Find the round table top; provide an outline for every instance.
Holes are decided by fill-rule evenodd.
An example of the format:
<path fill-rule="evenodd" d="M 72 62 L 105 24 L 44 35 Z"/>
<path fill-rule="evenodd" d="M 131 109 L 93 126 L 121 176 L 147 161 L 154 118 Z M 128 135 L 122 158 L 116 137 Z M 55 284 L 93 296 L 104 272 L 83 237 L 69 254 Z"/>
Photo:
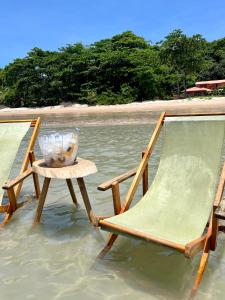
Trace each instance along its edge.
<path fill-rule="evenodd" d="M 97 168 L 94 162 L 80 158 L 78 157 L 74 163 L 73 165 L 63 167 L 59 168 L 54 168 L 48 167 L 45 163 L 43 159 L 34 162 L 32 168 L 33 168 L 33 172 L 45 177 L 52 178 L 62 179 L 79 178 L 84 177 L 97 172 Z"/>

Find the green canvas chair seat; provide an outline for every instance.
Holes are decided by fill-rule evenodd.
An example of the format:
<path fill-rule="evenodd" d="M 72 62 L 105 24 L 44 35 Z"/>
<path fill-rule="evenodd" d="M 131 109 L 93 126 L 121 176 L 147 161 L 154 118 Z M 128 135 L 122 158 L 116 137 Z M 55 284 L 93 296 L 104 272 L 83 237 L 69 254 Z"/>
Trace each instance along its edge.
<path fill-rule="evenodd" d="M 185 245 L 202 236 L 210 215 L 220 172 L 221 156 L 223 147 L 225 124 L 225 117 L 187 117 L 185 118 L 175 118 L 165 119 L 164 127 L 162 151 L 158 170 L 154 180 L 148 191 L 136 205 L 125 212 L 107 219 L 108 224 L 121 226 L 126 234 L 126 228 L 131 229 L 141 234 L 155 237 L 175 243 Z M 108 229 L 104 224 L 101 229 Z"/>
<path fill-rule="evenodd" d="M 111 248 L 118 236 L 123 235 L 165 245 L 183 253 L 188 259 L 203 250 L 191 297 L 193 297 L 201 281 L 208 259 L 210 250 L 215 251 L 218 229 L 225 233 L 225 226 L 219 225 L 218 218 L 215 212 L 221 203 L 225 182 L 224 142 L 225 132 L 225 113 L 209 114 L 197 114 L 178 116 L 162 113 L 160 117 L 138 168 L 116 177 L 100 185 L 98 189 L 104 191 L 111 188 L 113 197 L 115 216 L 109 217 L 99 217 L 96 222 L 101 229 L 110 232 L 109 239 L 104 248 L 97 257 L 102 258 Z M 148 189 L 148 161 L 160 132 L 162 132 L 162 147 L 159 165 L 154 179 Z M 120 202 L 119 184 L 133 175 L 134 178 L 122 204 Z M 143 197 L 131 207 L 131 203 L 142 179 L 143 186 Z M 221 164 L 224 165 L 221 172 Z"/>
<path fill-rule="evenodd" d="M 8 180 L 12 166 L 17 154 L 20 145 L 22 140 L 28 131 L 30 127 L 30 122 L 25 122 L 27 123 L 1 123 L 0 126 L 0 187 L 2 187 L 4 183 Z M 0 188 L 0 204 L 1 204 L 4 192 L 4 190 Z"/>
<path fill-rule="evenodd" d="M 0 213 L 4 213 L 5 215 L 0 225 L 1 228 L 7 223 L 16 209 L 22 206 L 25 202 L 16 203 L 19 196 L 23 181 L 27 177 L 32 174 L 35 187 L 36 197 L 38 197 L 40 192 L 39 184 L 38 180 L 37 175 L 32 173 L 32 168 L 28 168 L 30 162 L 31 166 L 34 159 L 35 161 L 34 150 L 33 152 L 35 142 L 37 137 L 40 125 L 40 118 L 29 120 L 0 120 Z M 24 154 L 24 158 L 21 162 L 21 167 L 18 176 L 12 180 L 9 180 L 9 176 L 14 162 L 19 150 L 22 141 L 25 136 L 30 128 L 32 128 L 32 132 L 30 137 Z M 5 190 L 7 192 L 8 200 L 2 202 Z"/>

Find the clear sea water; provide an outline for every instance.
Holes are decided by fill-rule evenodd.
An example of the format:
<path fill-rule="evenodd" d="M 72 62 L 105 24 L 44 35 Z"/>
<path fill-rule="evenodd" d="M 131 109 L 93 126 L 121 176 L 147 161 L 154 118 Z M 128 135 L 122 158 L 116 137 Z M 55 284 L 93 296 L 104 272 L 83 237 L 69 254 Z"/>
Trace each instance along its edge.
<path fill-rule="evenodd" d="M 195 277 L 199 261 L 200 255 L 191 260 L 187 259 L 181 254 L 161 246 L 129 238 L 119 237 L 111 251 L 103 260 L 96 259 L 97 253 L 102 249 L 107 238 L 107 233 L 95 228 L 89 223 L 79 190 L 74 179 L 74 187 L 80 205 L 78 209 L 74 207 L 66 185 L 63 181 L 52 180 L 42 216 L 41 223 L 33 230 L 32 223 L 37 205 L 37 200 L 29 196 L 33 193 L 32 181 L 29 180 L 24 184 L 20 199 L 29 198 L 31 203 L 16 212 L 8 226 L 0 232 L 0 299 L 4 300 L 45 299 L 123 300 L 168 299 L 174 300 L 187 299 Z M 77 118 L 63 116 L 46 119 L 40 133 L 45 133 L 53 129 L 66 130 L 77 126 L 81 126 L 79 156 L 95 161 L 99 172 L 85 179 L 90 199 L 94 212 L 101 215 L 113 214 L 111 191 L 103 192 L 97 191 L 97 186 L 104 181 L 122 173 L 138 165 L 142 151 L 147 144 L 154 126 L 155 118 L 148 118 L 147 114 L 127 115 L 107 115 L 89 118 L 88 116 Z M 209 263 L 197 295 L 196 299 L 225 299 L 224 293 L 225 289 L 224 281 L 225 275 L 225 236 L 220 234 L 216 252 L 211 252 Z M 150 183 L 156 171 L 160 152 L 160 139 L 152 156 L 149 168 Z M 12 171 L 12 176 L 18 173 L 28 135 L 23 142 Z M 124 196 L 131 181 L 121 184 L 122 195 Z M 37 157 L 42 158 L 38 145 L 36 151 Z M 134 203 L 141 194 L 141 187 L 137 193 Z"/>

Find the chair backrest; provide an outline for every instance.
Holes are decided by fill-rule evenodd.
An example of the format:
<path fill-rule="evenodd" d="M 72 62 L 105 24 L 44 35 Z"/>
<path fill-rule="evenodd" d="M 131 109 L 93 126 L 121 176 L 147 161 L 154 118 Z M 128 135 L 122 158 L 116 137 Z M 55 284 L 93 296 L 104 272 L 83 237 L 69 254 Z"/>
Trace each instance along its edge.
<path fill-rule="evenodd" d="M 20 145 L 22 140 L 30 128 L 31 122 L 18 122 L 14 123 L 10 122 L 5 122 L 7 123 L 0 123 L 0 204 L 1 204 L 4 192 L 1 188 L 2 186 L 8 178 L 10 174 L 11 169 L 16 156 Z"/>
<path fill-rule="evenodd" d="M 168 236 L 174 237 L 178 238 L 178 242 L 192 240 L 201 236 L 203 232 L 210 215 L 215 196 L 220 174 L 222 155 L 224 148 L 225 122 L 225 116 L 203 116 L 199 117 L 166 117 L 164 121 L 163 143 L 160 161 L 157 173 L 153 182 L 149 190 L 142 200 L 145 205 L 154 206 L 150 213 L 152 222 L 161 222 L 162 232 L 168 232 Z"/>

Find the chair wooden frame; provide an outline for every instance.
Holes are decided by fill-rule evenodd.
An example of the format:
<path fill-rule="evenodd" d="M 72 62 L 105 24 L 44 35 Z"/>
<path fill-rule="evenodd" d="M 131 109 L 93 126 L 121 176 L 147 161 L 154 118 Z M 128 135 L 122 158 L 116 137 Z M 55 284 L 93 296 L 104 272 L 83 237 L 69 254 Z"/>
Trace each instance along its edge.
<path fill-rule="evenodd" d="M 206 227 L 206 233 L 201 237 L 185 245 L 186 246 L 154 237 L 148 234 L 143 234 L 132 229 L 123 226 L 115 225 L 107 221 L 107 217 L 96 217 L 96 225 L 111 231 L 108 241 L 103 249 L 99 254 L 98 258 L 103 258 L 105 254 L 109 251 L 117 238 L 119 234 L 126 234 L 149 241 L 167 246 L 177 250 L 185 255 L 185 257 L 190 258 L 197 254 L 199 251 L 204 250 L 203 251 L 193 288 L 190 295 L 191 300 L 193 298 L 202 279 L 204 271 L 206 267 L 209 256 L 210 250 L 214 251 L 216 249 L 216 245 L 218 230 L 225 231 L 224 225 L 219 227 L 218 214 L 214 214 L 219 207 L 221 202 L 225 184 L 225 162 L 224 162 L 219 181 L 210 219 Z M 136 190 L 142 178 L 143 190 L 143 195 L 148 189 L 148 161 L 161 130 L 164 123 L 165 117 L 184 116 L 198 116 L 221 115 L 225 115 L 225 112 L 211 113 L 172 114 L 164 112 L 162 112 L 158 120 L 149 143 L 142 155 L 142 159 L 138 168 L 116 177 L 98 186 L 98 190 L 103 191 L 107 190 L 111 188 L 112 190 L 114 209 L 115 214 L 119 214 L 128 210 L 134 197 Z M 125 197 L 124 203 L 122 206 L 120 201 L 119 184 L 132 176 L 135 176 Z"/>
<path fill-rule="evenodd" d="M 4 227 L 8 222 L 14 212 L 19 208 L 24 205 L 27 201 L 17 203 L 17 198 L 19 197 L 22 186 L 24 179 L 31 175 L 33 176 L 33 180 L 35 189 L 36 198 L 39 198 L 40 193 L 40 189 L 39 182 L 37 174 L 33 173 L 32 168 L 32 164 L 35 160 L 34 149 L 35 142 L 37 138 L 41 122 L 40 117 L 36 119 L 22 120 L 0 120 L 0 124 L 3 123 L 24 123 L 29 122 L 32 129 L 33 129 L 31 137 L 29 141 L 28 145 L 22 164 L 19 174 L 15 179 L 8 180 L 2 187 L 7 193 L 9 201 L 9 203 L 5 205 L 0 205 L 0 213 L 5 213 L 5 217 L 0 225 L 0 228 Z M 28 168 L 30 162 L 31 168 Z"/>

